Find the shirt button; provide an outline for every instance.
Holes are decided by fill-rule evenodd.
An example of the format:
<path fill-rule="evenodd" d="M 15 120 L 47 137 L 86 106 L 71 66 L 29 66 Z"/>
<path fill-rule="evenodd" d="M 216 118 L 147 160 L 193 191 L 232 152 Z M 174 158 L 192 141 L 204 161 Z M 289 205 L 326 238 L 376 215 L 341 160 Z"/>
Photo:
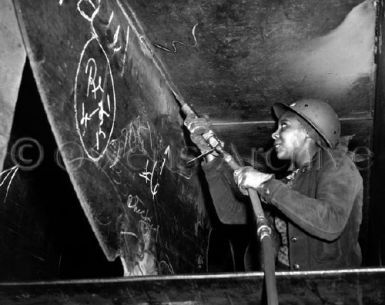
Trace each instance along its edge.
<path fill-rule="evenodd" d="M 300 269 L 300 265 L 298 264 L 294 264 L 293 267 L 294 270 L 299 270 Z"/>
<path fill-rule="evenodd" d="M 296 237 L 292 237 L 291 240 L 293 243 L 297 242 L 298 239 Z"/>

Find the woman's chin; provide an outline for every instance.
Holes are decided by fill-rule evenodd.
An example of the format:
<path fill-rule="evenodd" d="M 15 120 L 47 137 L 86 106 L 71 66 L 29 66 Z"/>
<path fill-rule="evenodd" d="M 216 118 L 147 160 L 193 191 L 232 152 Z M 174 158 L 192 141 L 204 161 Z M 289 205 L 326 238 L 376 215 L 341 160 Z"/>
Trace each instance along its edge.
<path fill-rule="evenodd" d="M 277 150 L 276 155 L 279 160 L 287 160 L 289 159 L 287 155 L 288 154 L 284 154 L 286 153 L 282 151 L 278 151 Z"/>

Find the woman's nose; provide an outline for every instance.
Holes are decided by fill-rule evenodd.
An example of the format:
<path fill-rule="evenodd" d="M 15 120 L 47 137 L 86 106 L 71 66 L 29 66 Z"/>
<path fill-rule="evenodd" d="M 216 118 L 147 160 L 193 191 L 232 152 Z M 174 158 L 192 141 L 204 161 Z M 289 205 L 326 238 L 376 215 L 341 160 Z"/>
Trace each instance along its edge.
<path fill-rule="evenodd" d="M 272 133 L 272 137 L 274 140 L 278 139 L 278 130 L 279 132 L 278 128 L 276 131 Z"/>

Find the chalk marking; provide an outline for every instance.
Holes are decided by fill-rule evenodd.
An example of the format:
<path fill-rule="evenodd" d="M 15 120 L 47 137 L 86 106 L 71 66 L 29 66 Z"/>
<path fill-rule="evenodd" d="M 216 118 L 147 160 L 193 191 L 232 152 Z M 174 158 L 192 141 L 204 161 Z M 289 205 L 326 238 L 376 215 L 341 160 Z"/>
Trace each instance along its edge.
<path fill-rule="evenodd" d="M 193 48 L 197 47 L 198 44 L 195 32 L 196 32 L 196 28 L 198 25 L 198 23 L 194 25 L 191 32 L 194 40 L 194 44 L 190 45 L 180 41 L 174 40 L 171 42 L 172 48 L 172 49 L 166 47 L 162 45 L 155 43 L 153 43 L 154 46 L 167 52 L 171 53 L 175 53 L 177 52 L 177 48 L 176 45 L 178 44 L 189 47 L 193 47 Z"/>
<path fill-rule="evenodd" d="M 77 4 L 77 9 L 81 16 L 87 20 L 92 24 L 92 22 L 95 17 L 98 13 L 100 9 L 100 6 L 99 6 L 96 8 L 95 4 L 90 0 L 79 0 Z M 90 18 L 80 7 L 80 5 L 84 2 L 86 2 L 91 5 L 93 9 L 95 9 Z M 98 5 L 100 4 L 100 0 L 98 0 Z M 94 32 L 94 29 L 93 30 Z"/>
<path fill-rule="evenodd" d="M 132 270 L 128 270 L 128 268 L 125 268 L 125 275 L 141 275 L 152 274 L 156 272 L 155 265 L 156 259 L 154 255 L 150 250 L 151 243 L 156 243 L 158 238 L 159 226 L 155 226 L 152 222 L 150 217 L 148 217 L 148 210 L 144 206 L 143 201 L 136 195 L 129 195 L 127 201 L 127 208 L 134 212 L 135 214 L 139 215 L 140 219 L 137 227 L 138 233 L 128 232 L 122 231 L 122 233 L 120 234 L 134 236 L 138 241 L 137 248 L 134 260 L 135 266 Z M 154 232 L 156 237 L 152 234 Z M 126 244 L 127 242 L 125 239 L 124 241 Z"/>
<path fill-rule="evenodd" d="M 135 213 L 139 215 L 140 217 L 140 223 L 144 225 L 145 225 L 146 233 L 150 233 L 150 231 L 158 231 L 158 228 L 155 228 L 150 217 L 148 215 L 148 209 L 144 208 L 141 208 L 140 205 L 144 206 L 143 202 L 137 195 L 133 196 L 131 194 L 128 196 L 127 203 L 127 207 Z"/>
<path fill-rule="evenodd" d="M 114 53 L 120 51 L 121 47 L 122 46 L 116 47 L 115 46 L 117 45 L 120 31 L 120 26 L 119 24 L 114 34 L 113 42 L 108 45 L 109 48 L 112 48 Z"/>
<path fill-rule="evenodd" d="M 150 144 L 151 150 L 153 150 L 153 146 L 152 135 L 150 126 L 148 122 L 147 123 L 148 130 L 150 130 L 149 134 L 150 138 Z"/>
<path fill-rule="evenodd" d="M 130 172 L 135 171 L 133 172 L 142 171 L 142 166 L 138 167 L 130 163 L 130 156 L 146 156 L 153 160 L 153 155 L 157 154 L 151 150 L 146 148 L 145 140 L 148 136 L 152 142 L 152 137 L 147 135 L 152 134 L 151 128 L 149 124 L 144 125 L 140 120 L 138 116 L 134 121 L 130 122 L 129 126 L 127 128 L 123 128 L 119 137 L 111 141 L 106 151 L 107 159 L 107 165 L 111 168 L 115 166 L 124 158 L 127 163 L 120 163 L 124 168 L 129 167 Z M 132 178 L 137 177 L 134 173 Z M 154 143 L 150 143 L 151 148 Z"/>
<path fill-rule="evenodd" d="M 112 11 L 110 15 L 109 20 L 107 26 L 108 27 L 110 27 L 110 25 L 114 17 L 114 11 Z"/>
<path fill-rule="evenodd" d="M 163 170 L 165 164 L 167 159 L 168 159 L 170 151 L 170 145 L 168 145 L 163 155 L 164 155 L 160 171 L 160 175 L 162 174 Z"/>
<path fill-rule="evenodd" d="M 158 191 L 160 186 L 159 180 L 161 176 L 166 162 L 169 156 L 170 150 L 170 146 L 168 145 L 165 150 L 163 154 L 163 157 L 161 162 L 155 161 L 153 164 L 152 170 L 150 172 L 148 169 L 149 164 L 149 160 L 146 161 L 146 165 L 145 170 L 138 175 L 146 180 L 146 185 L 148 181 L 150 184 L 150 190 L 154 200 L 154 198 Z M 156 169 L 158 169 L 159 174 L 156 174 Z M 156 179 L 156 184 L 155 182 Z"/>
<path fill-rule="evenodd" d="M 154 181 L 155 170 L 158 162 L 156 160 L 154 163 L 151 171 L 148 171 L 149 161 L 150 160 L 147 160 L 145 169 L 146 170 L 141 173 L 139 173 L 139 176 L 145 179 L 146 183 L 146 185 L 148 181 L 150 184 L 150 190 L 154 200 L 156 194 L 157 194 L 160 184 L 157 182 L 155 185 L 153 179 Z"/>
<path fill-rule="evenodd" d="M 147 126 L 144 126 L 143 124 L 138 117 L 135 121 L 130 123 L 129 130 L 128 142 L 129 146 L 129 151 L 132 152 L 138 151 L 146 155 L 150 156 L 152 154 L 146 150 L 145 146 L 145 142 L 141 135 L 141 132 L 147 133 L 150 137 L 150 146 L 152 151 L 152 142 L 151 133 L 152 133 L 150 125 L 147 122 Z"/>
<path fill-rule="evenodd" d="M 110 112 L 111 108 L 110 97 L 108 93 L 107 96 L 107 101 L 108 109 Z"/>
<path fill-rule="evenodd" d="M 105 51 L 97 38 L 94 36 L 89 40 L 87 41 L 81 53 L 75 80 L 74 111 L 75 109 L 76 128 L 80 137 L 82 145 L 88 157 L 94 161 L 98 161 L 104 154 L 110 141 L 115 124 L 116 112 L 116 102 L 114 82 L 109 60 Z M 102 88 L 102 77 L 98 73 L 98 67 L 95 59 L 91 56 L 87 61 L 84 71 L 87 79 L 87 84 L 86 97 L 92 95 L 93 99 L 97 99 L 98 93 L 102 94 L 102 99 L 97 103 L 98 107 L 89 115 L 84 106 L 84 101 L 78 101 L 78 80 L 84 56 L 85 58 L 86 51 L 91 42 L 96 42 L 103 53 L 106 64 L 104 79 Z M 98 129 L 95 134 L 96 138 L 95 141 L 98 152 L 98 156 L 91 156 L 90 149 L 86 147 L 83 137 L 86 135 L 86 131 L 88 127 L 88 123 L 97 112 L 98 114 Z M 106 132 L 102 129 L 105 117 L 111 119 L 111 124 L 107 137 Z M 113 108 L 111 104 L 111 97 L 109 93 L 107 93 L 107 79 L 111 81 L 112 98 Z M 79 123 L 78 112 L 78 102 L 83 104 L 81 106 L 82 116 Z M 101 145 L 99 136 L 103 136 L 103 139 L 108 139 Z M 107 113 L 104 108 L 104 102 L 106 102 L 109 110 Z M 80 126 L 84 126 L 82 132 Z"/>
<path fill-rule="evenodd" d="M 87 98 L 89 95 L 89 90 L 91 85 L 93 87 L 92 92 L 94 95 L 94 99 L 98 98 L 97 97 L 97 92 L 100 91 L 104 94 L 104 90 L 101 85 L 101 77 L 99 76 L 97 74 L 97 66 L 96 62 L 94 58 L 90 58 L 87 62 L 85 69 L 85 74 L 88 74 L 87 94 Z M 92 63 L 94 67 L 94 74 L 92 73 L 93 71 L 93 67 L 91 66 L 89 75 L 88 72 L 89 63 Z M 95 85 L 95 80 L 97 76 L 98 76 L 98 85 Z"/>
<path fill-rule="evenodd" d="M 9 176 L 10 174 L 11 176 L 12 172 L 18 169 L 17 165 L 15 165 L 15 166 L 9 169 L 5 170 L 4 171 L 0 173 L 0 178 L 3 174 L 7 173 L 7 174 L 3 179 L 0 184 L 0 188 L 2 186 Z"/>
<path fill-rule="evenodd" d="M 133 237 L 138 238 L 138 236 L 134 233 L 133 232 L 121 231 L 120 234 L 122 235 L 126 235 L 135 236 Z"/>
<path fill-rule="evenodd" d="M 8 171 L 12 171 L 16 166 L 12 166 L 14 167 L 5 170 L 0 173 L 0 177 L 4 174 L 10 172 Z"/>
<path fill-rule="evenodd" d="M 6 191 L 6 194 L 4 198 L 3 202 L 5 202 L 11 185 L 14 178 L 19 169 L 19 168 L 16 164 L 15 166 L 0 173 L 0 178 L 3 174 L 7 173 L 5 177 L 2 180 L 0 184 L 0 188 L 3 184 L 4 186 L 5 181 L 7 180 L 10 175 L 11 177 L 9 180 Z"/>
<path fill-rule="evenodd" d="M 113 160 L 109 167 L 110 168 L 112 168 L 119 162 L 121 153 L 121 142 L 116 139 L 115 139 L 111 141 L 109 146 L 110 146 L 112 151 L 111 152 Z M 110 157 L 110 148 L 109 150 L 108 148 L 107 153 L 108 157 Z M 108 159 L 111 160 L 110 158 Z"/>
<path fill-rule="evenodd" d="M 107 155 L 108 157 L 110 168 L 114 167 L 119 162 L 124 159 L 128 163 L 121 163 L 122 166 L 128 165 L 130 171 L 141 171 L 141 169 L 130 163 L 130 155 L 140 155 L 145 156 L 151 161 L 156 161 L 157 157 L 161 152 L 162 149 L 156 150 L 156 140 L 153 140 L 154 136 L 160 144 L 163 141 L 162 138 L 158 139 L 151 129 L 149 122 L 142 122 L 138 116 L 137 118 L 130 122 L 129 127 L 121 129 L 121 135 L 117 138 L 111 141 L 111 145 L 109 146 Z M 171 173 L 176 174 L 187 180 L 191 179 L 192 175 L 192 172 L 186 173 L 177 167 L 170 167 L 167 162 L 167 160 L 172 161 L 171 147 L 169 144 L 164 150 L 161 160 L 158 160 L 159 176 L 161 176 L 166 167 Z M 182 166 L 182 162 L 178 164 Z"/>
<path fill-rule="evenodd" d="M 122 77 L 124 73 L 124 69 L 127 55 L 128 47 L 128 43 L 130 36 L 130 28 L 131 27 L 127 26 L 126 36 L 126 40 L 124 52 L 122 63 L 122 68 L 121 75 Z"/>
<path fill-rule="evenodd" d="M 110 114 L 108 112 L 104 111 L 103 102 L 103 100 L 102 100 L 98 103 L 99 109 L 98 115 L 100 122 L 100 126 L 103 125 L 104 121 L 104 117 L 105 115 L 108 119 L 110 116 Z"/>
<path fill-rule="evenodd" d="M 90 119 L 90 116 L 89 118 L 88 113 L 85 113 L 84 102 L 82 105 L 82 114 L 81 125 L 85 125 L 85 130 L 87 127 L 87 123 Z"/>

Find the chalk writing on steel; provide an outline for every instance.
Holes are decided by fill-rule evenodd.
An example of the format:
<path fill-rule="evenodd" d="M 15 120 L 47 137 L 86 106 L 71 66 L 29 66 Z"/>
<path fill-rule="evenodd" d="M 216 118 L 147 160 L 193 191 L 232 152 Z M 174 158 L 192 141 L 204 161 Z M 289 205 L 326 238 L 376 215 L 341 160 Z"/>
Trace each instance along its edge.
<path fill-rule="evenodd" d="M 176 53 L 177 51 L 177 49 L 176 45 L 179 44 L 181 45 L 195 48 L 198 44 L 195 32 L 196 32 L 196 28 L 198 25 L 198 23 L 194 25 L 191 32 L 194 40 L 194 44 L 190 45 L 180 41 L 174 40 L 171 43 L 172 49 L 156 43 L 153 43 L 154 46 L 164 51 L 172 53 Z"/>
<path fill-rule="evenodd" d="M 114 12 L 110 9 L 107 1 L 95 0 L 80 0 L 77 4 L 77 10 L 83 18 L 90 22 L 91 29 L 91 33 L 101 41 L 108 52 L 112 51 L 111 57 L 117 57 L 121 64 L 122 68 L 120 74 L 122 77 L 124 74 L 125 65 L 127 58 L 128 45 L 130 36 L 130 27 L 125 25 L 121 25 L 121 21 L 116 17 Z M 103 19 L 105 15 L 109 16 L 108 21 Z"/>
<path fill-rule="evenodd" d="M 130 28 L 131 27 L 127 26 L 126 35 L 126 41 L 124 51 L 123 53 L 122 66 L 121 74 L 119 75 L 123 76 L 124 72 L 125 65 L 126 61 L 127 55 L 128 44 L 130 36 Z"/>
<path fill-rule="evenodd" d="M 98 12 L 100 8 L 100 1 L 102 0 L 93 0 L 95 1 L 89 0 L 79 0 L 77 4 L 77 9 L 81 15 L 83 17 L 87 20 L 91 22 L 93 22 L 92 21 Z M 89 12 L 92 12 L 90 15 Z"/>
<path fill-rule="evenodd" d="M 108 146 L 113 130 L 115 122 L 116 103 L 114 83 L 108 58 L 104 50 L 96 37 L 92 37 L 85 45 L 80 57 L 75 80 L 74 108 L 75 112 L 76 127 L 84 149 L 88 157 L 95 161 L 99 160 L 105 152 Z"/>
<path fill-rule="evenodd" d="M 158 181 L 156 180 L 155 176 L 156 172 L 155 171 L 157 167 L 158 162 L 156 160 L 153 164 L 151 168 L 149 168 L 149 160 L 147 160 L 145 169 L 143 172 L 139 173 L 139 176 L 145 179 L 147 185 L 148 182 L 150 186 L 150 190 L 153 197 L 154 198 L 158 191 L 158 189 L 160 185 Z"/>
<path fill-rule="evenodd" d="M 127 201 L 127 207 L 131 210 L 136 214 L 140 216 L 140 222 L 144 229 L 143 232 L 149 233 L 153 231 L 157 233 L 159 229 L 159 226 L 154 226 L 151 219 L 148 215 L 149 213 L 148 209 L 145 208 L 143 202 L 137 195 L 133 196 L 134 195 L 129 195 Z"/>
<path fill-rule="evenodd" d="M 17 165 L 13 166 L 13 167 L 3 171 L 0 174 L 0 186 L 1 188 L 10 176 L 10 178 L 8 181 L 6 192 L 4 199 L 4 203 L 5 202 L 11 185 L 14 178 L 19 169 L 19 168 Z M 5 175 L 4 177 L 2 176 Z"/>
<path fill-rule="evenodd" d="M 117 58 L 116 60 L 120 61 L 122 69 L 120 75 L 123 76 L 124 74 L 124 70 L 127 58 L 128 45 L 130 37 L 130 26 L 121 25 L 120 20 L 116 17 L 113 11 L 109 15 L 107 26 L 103 25 L 103 22 L 98 22 L 100 18 L 101 12 L 99 12 L 98 18 L 95 18 L 92 23 L 93 30 L 98 36 L 102 40 L 106 41 L 106 47 L 112 52 L 111 57 Z M 126 29 L 126 32 L 123 30 Z"/>
<path fill-rule="evenodd" d="M 109 168 L 114 168 L 119 164 L 129 169 L 129 171 L 137 171 L 142 170 L 142 165 L 138 166 L 134 159 L 139 156 L 154 158 L 157 152 L 154 149 L 155 143 L 153 143 L 153 132 L 148 122 L 143 123 L 138 116 L 137 118 L 130 122 L 128 126 L 122 129 L 119 137 L 110 141 L 106 154 L 106 158 L 108 163 Z"/>
<path fill-rule="evenodd" d="M 135 254 L 134 265 L 129 269 L 127 265 L 123 260 L 124 276 L 158 274 L 154 244 L 158 240 L 159 226 L 154 224 L 149 216 L 149 211 L 146 207 L 144 202 L 136 195 L 130 195 L 127 197 L 126 207 L 136 215 L 138 220 L 137 225 L 133 228 L 127 230 L 127 228 L 120 232 L 126 242 L 131 241 L 129 242 L 131 249 L 135 244 Z"/>
<path fill-rule="evenodd" d="M 152 162 L 152 166 L 149 166 L 150 164 L 149 160 L 146 161 L 145 170 L 140 173 L 139 172 L 139 176 L 145 179 L 146 184 L 149 183 L 151 193 L 154 200 L 156 193 L 157 195 L 160 185 L 159 181 L 161 176 L 167 159 L 168 159 L 168 155 L 170 151 L 170 146 L 167 146 L 163 154 L 162 159 L 160 162 L 156 161 Z"/>

